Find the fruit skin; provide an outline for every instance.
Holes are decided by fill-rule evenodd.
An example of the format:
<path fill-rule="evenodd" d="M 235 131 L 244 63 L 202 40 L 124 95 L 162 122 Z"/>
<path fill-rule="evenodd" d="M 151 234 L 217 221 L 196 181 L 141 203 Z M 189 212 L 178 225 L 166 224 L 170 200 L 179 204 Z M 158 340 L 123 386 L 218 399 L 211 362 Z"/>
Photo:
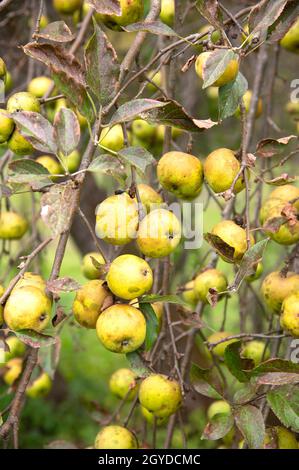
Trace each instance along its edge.
<path fill-rule="evenodd" d="M 18 239 L 22 238 L 28 229 L 28 222 L 20 215 L 14 212 L 8 211 L 6 212 L 1 212 L 0 217 L 0 239 L 18 240 Z"/>
<path fill-rule="evenodd" d="M 153 374 L 143 380 L 139 389 L 139 400 L 141 405 L 149 411 L 156 417 L 161 418 L 165 418 L 175 413 L 180 406 L 182 401 L 182 396 L 179 383 L 175 380 L 161 374 Z"/>
<path fill-rule="evenodd" d="M 45 28 L 48 25 L 49 21 L 48 17 L 45 15 L 41 15 L 40 22 L 40 28 L 41 30 Z"/>
<path fill-rule="evenodd" d="M 245 108 L 246 113 L 249 113 L 251 102 L 252 95 L 252 91 L 251 90 L 247 90 L 243 96 L 243 101 Z M 261 98 L 259 98 L 258 101 L 256 109 L 255 116 L 256 119 L 260 117 L 263 111 L 263 102 Z M 240 106 L 239 106 L 235 114 L 237 118 L 241 116 Z"/>
<path fill-rule="evenodd" d="M 19 156 L 24 156 L 33 153 L 34 149 L 30 142 L 25 139 L 20 132 L 19 132 L 16 128 L 10 137 L 7 143 L 9 149 L 14 153 Z"/>
<path fill-rule="evenodd" d="M 212 351 L 215 356 L 223 358 L 224 356 L 225 350 L 228 345 L 233 343 L 237 341 L 237 339 L 231 339 L 229 340 L 221 343 L 214 347 Z M 233 333 L 226 332 L 220 331 L 222 332 L 216 332 L 209 336 L 208 341 L 210 343 L 216 343 L 221 340 L 225 339 L 226 337 L 233 336 Z"/>
<path fill-rule="evenodd" d="M 266 434 L 264 442 L 264 448 L 293 449 L 298 449 L 298 444 L 295 435 L 290 431 L 286 428 L 281 426 L 274 426 L 266 430 Z"/>
<path fill-rule="evenodd" d="M 280 313 L 283 301 L 289 296 L 296 293 L 299 289 L 299 274 L 292 272 L 288 272 L 286 277 L 282 276 L 278 270 L 267 275 L 262 284 L 261 288 L 261 292 L 264 300 L 267 306 L 271 312 L 278 314 Z"/>
<path fill-rule="evenodd" d="M 289 222 L 283 223 L 276 232 L 270 231 L 264 229 L 265 233 L 273 240 L 277 243 L 284 245 L 291 245 L 299 241 L 299 221 L 296 221 L 294 224 Z M 267 207 L 267 217 L 264 222 L 264 225 L 267 225 L 267 222 L 277 217 L 281 217 L 284 210 L 288 203 L 282 200 L 278 199 L 270 199 L 267 203 L 272 205 Z M 294 211 L 298 213 L 298 210 L 293 206 Z"/>
<path fill-rule="evenodd" d="M 95 440 L 94 449 L 138 449 L 138 443 L 135 435 L 126 428 L 121 426 L 114 425 L 110 425 L 103 428 L 97 435 Z"/>
<path fill-rule="evenodd" d="M 11 73 L 8 70 L 6 74 L 5 87 L 5 92 L 7 93 L 12 89 L 13 85 L 13 81 Z"/>
<path fill-rule="evenodd" d="M 45 396 L 49 393 L 52 387 L 52 381 L 48 374 L 44 372 L 40 375 L 40 376 L 36 378 L 33 382 L 29 384 L 26 390 L 26 395 L 31 398 L 37 398 Z"/>
<path fill-rule="evenodd" d="M 141 412 L 143 416 L 150 425 L 154 424 L 155 417 L 153 413 L 152 413 L 142 406 L 141 407 Z M 159 418 L 156 417 L 156 421 L 155 422 L 157 426 L 159 426 L 163 424 L 167 421 L 167 417 Z"/>
<path fill-rule="evenodd" d="M 10 336 L 5 340 L 7 345 L 9 346 L 10 351 L 6 351 L 5 354 L 5 362 L 6 362 L 16 357 L 21 357 L 24 355 L 26 348 L 24 343 L 19 340 L 16 336 Z"/>
<path fill-rule="evenodd" d="M 224 72 L 211 86 L 221 87 L 234 80 L 239 72 L 239 64 L 236 59 L 232 59 L 228 64 Z M 195 65 L 195 69 L 198 76 L 203 80 L 203 70 L 206 62 L 212 53 L 213 52 L 202 52 L 197 58 Z"/>
<path fill-rule="evenodd" d="M 75 150 L 68 155 L 63 157 L 63 162 L 64 160 L 67 169 L 69 173 L 74 173 L 78 168 L 80 164 L 81 160 L 81 156 L 78 150 Z"/>
<path fill-rule="evenodd" d="M 131 198 L 126 192 L 118 195 L 111 196 L 107 198 L 97 206 L 96 213 L 96 233 L 98 237 L 114 245 L 123 245 L 128 243 L 136 237 L 138 225 L 138 206 L 136 200 Z"/>
<path fill-rule="evenodd" d="M 118 31 L 122 31 L 122 27 L 135 23 L 141 20 L 143 16 L 144 6 L 144 0 L 120 0 L 120 4 L 122 12 L 121 16 L 113 15 L 103 15 L 101 14 L 97 15 L 97 20 L 102 22 L 109 28 Z"/>
<path fill-rule="evenodd" d="M 40 332 L 46 328 L 50 320 L 52 303 L 49 297 L 44 294 L 41 290 L 33 286 L 23 286 L 14 291 L 9 297 L 4 308 L 4 318 L 6 323 L 9 328 L 15 331 L 26 329 L 31 329 L 35 331 Z"/>
<path fill-rule="evenodd" d="M 222 239 L 225 243 L 234 248 L 234 261 L 240 261 L 247 249 L 246 231 L 241 227 L 234 222 L 230 220 L 224 220 L 213 226 L 212 233 L 216 235 Z M 231 261 L 223 256 L 221 256 L 225 261 L 229 262 Z M 254 245 L 254 240 L 251 235 L 251 244 Z"/>
<path fill-rule="evenodd" d="M 62 14 L 72 14 L 78 9 L 81 7 L 83 0 L 53 0 L 53 6 L 55 10 Z"/>
<path fill-rule="evenodd" d="M 124 138 L 122 126 L 119 124 L 116 125 L 110 128 L 104 128 L 101 133 L 100 135 L 99 142 L 99 146 L 105 148 L 106 148 L 114 152 L 117 152 L 121 150 L 124 146 Z"/>
<path fill-rule="evenodd" d="M 152 72 L 148 74 L 148 79 L 149 77 L 151 81 L 159 87 L 161 87 L 163 83 L 161 70 L 160 72 L 159 70 L 154 76 Z M 147 87 L 148 91 L 154 93 L 158 90 L 157 89 L 152 83 L 148 82 Z"/>
<path fill-rule="evenodd" d="M 197 305 L 198 299 L 197 292 L 196 294 L 195 287 L 195 282 L 193 279 L 185 284 L 184 289 L 182 295 L 184 301 L 188 303 L 191 307 L 195 307 Z"/>
<path fill-rule="evenodd" d="M 53 84 L 53 80 L 48 77 L 44 76 L 40 76 L 32 79 L 28 85 L 27 91 L 37 98 L 42 98 L 48 91 Z"/>
<path fill-rule="evenodd" d="M 196 276 L 194 283 L 194 288 L 197 298 L 203 302 L 207 303 L 207 297 L 210 288 L 216 289 L 219 293 L 226 290 L 228 284 L 226 276 L 220 271 L 216 269 L 207 269 Z"/>
<path fill-rule="evenodd" d="M 159 125 L 156 130 L 156 139 L 158 142 L 162 143 L 164 142 L 166 126 L 162 125 Z M 179 138 L 183 131 L 177 127 L 171 127 L 171 135 L 172 139 L 173 139 Z"/>
<path fill-rule="evenodd" d="M 3 80 L 5 83 L 7 71 L 5 62 L 4 61 L 0 56 L 0 80 Z"/>
<path fill-rule="evenodd" d="M 96 326 L 97 335 L 104 346 L 109 350 L 113 352 L 126 353 L 132 352 L 139 348 L 144 343 L 146 332 L 146 324 L 145 319 L 141 312 L 136 308 L 126 304 L 115 304 L 104 311 L 98 318 Z"/>
<path fill-rule="evenodd" d="M 230 189 L 236 177 L 240 170 L 240 163 L 231 150 L 224 148 L 219 148 L 209 154 L 204 163 L 204 176 L 208 184 L 215 193 L 220 193 Z M 238 178 L 234 186 L 234 193 L 238 193 L 244 189 L 245 183 L 243 173 Z"/>
<path fill-rule="evenodd" d="M 9 139 L 13 132 L 15 125 L 14 126 L 14 122 L 9 116 L 8 118 L 8 113 L 5 109 L 0 109 L 0 144 L 5 142 Z"/>
<path fill-rule="evenodd" d="M 282 305 L 282 311 L 280 319 L 280 324 L 282 328 L 288 332 L 293 336 L 297 338 L 299 337 L 299 291 L 285 298 Z"/>
<path fill-rule="evenodd" d="M 263 272 L 264 268 L 263 269 L 263 264 L 260 262 L 259 262 L 256 267 L 254 273 L 253 273 L 250 275 L 245 277 L 246 281 L 249 282 L 254 282 L 254 281 L 259 279 L 261 276 Z"/>
<path fill-rule="evenodd" d="M 141 202 L 147 213 L 161 205 L 163 203 L 163 199 L 161 195 L 150 186 L 146 184 L 142 183 L 141 183 L 137 185 L 137 188 Z"/>
<path fill-rule="evenodd" d="M 161 5 L 160 20 L 166 24 L 171 27 L 172 26 L 174 22 L 175 12 L 175 0 L 161 0 Z"/>
<path fill-rule="evenodd" d="M 140 257 L 134 255 L 127 254 L 116 257 L 111 264 L 106 278 L 109 288 L 114 295 L 127 300 L 131 300 L 142 295 L 151 289 L 153 282 L 153 273 L 148 263 Z"/>
<path fill-rule="evenodd" d="M 8 370 L 4 373 L 3 378 L 4 381 L 7 385 L 12 386 L 15 381 L 20 377 L 22 370 L 23 362 L 21 358 L 16 358 L 9 360 L 5 365 L 6 369 Z"/>
<path fill-rule="evenodd" d="M 7 110 L 10 114 L 11 113 L 19 111 L 25 111 L 40 112 L 41 108 L 40 109 L 40 104 L 38 100 L 32 93 L 26 92 L 18 92 L 13 95 L 8 99 L 7 104 Z"/>
<path fill-rule="evenodd" d="M 53 157 L 46 155 L 45 155 L 38 157 L 35 161 L 40 164 L 47 169 L 50 174 L 51 175 L 57 175 L 62 173 L 62 169 L 61 166 L 57 160 Z M 60 178 L 55 178 L 55 176 L 51 177 L 52 181 L 55 181 Z"/>
<path fill-rule="evenodd" d="M 87 328 L 95 329 L 97 321 L 101 312 L 102 307 L 105 300 L 110 294 L 108 290 L 105 286 L 104 281 L 100 280 L 90 280 L 77 291 L 76 294 L 73 305 L 73 313 L 75 318 L 80 325 Z"/>
<path fill-rule="evenodd" d="M 286 202 L 290 202 L 295 199 L 299 198 L 299 188 L 293 185 L 287 184 L 285 185 L 279 186 L 271 192 L 268 198 L 268 200 L 280 199 Z M 292 202 L 292 203 L 297 210 L 299 210 L 299 200 Z"/>
<path fill-rule="evenodd" d="M 279 43 L 285 49 L 289 51 L 294 53 L 299 54 L 299 17 Z"/>
<path fill-rule="evenodd" d="M 289 114 L 297 116 L 299 113 L 299 101 L 294 101 L 296 102 L 290 101 L 286 104 L 285 108 L 286 112 L 290 113 Z"/>
<path fill-rule="evenodd" d="M 83 257 L 82 264 L 82 270 L 83 274 L 86 278 L 91 280 L 95 279 L 99 279 L 100 275 L 100 270 L 98 270 L 96 266 L 93 263 L 91 258 L 93 258 L 100 264 L 104 265 L 105 261 L 101 253 L 95 252 L 90 252 Z"/>
<path fill-rule="evenodd" d="M 154 138 L 156 131 L 156 126 L 153 125 L 142 119 L 135 119 L 132 124 L 132 129 L 133 135 L 134 135 L 138 138 L 147 142 L 149 141 L 149 142 Z"/>
<path fill-rule="evenodd" d="M 179 198 L 190 200 L 194 199 L 201 192 L 203 181 L 203 168 L 199 159 L 192 155 L 186 153 L 175 151 L 165 153 L 159 161 L 157 169 L 157 173 L 158 179 L 163 188 L 174 194 Z"/>
<path fill-rule="evenodd" d="M 141 252 L 146 256 L 154 258 L 160 258 L 169 255 L 176 248 L 180 241 L 181 237 L 181 224 L 175 215 L 170 211 L 163 209 L 156 209 L 143 218 L 140 224 L 137 236 L 137 244 Z"/>
<path fill-rule="evenodd" d="M 211 404 L 208 408 L 207 412 L 207 416 L 210 422 L 210 419 L 211 421 L 213 417 L 218 414 L 230 414 L 231 412 L 231 408 L 228 402 L 227 402 L 223 400 L 218 400 L 211 403 Z"/>
<path fill-rule="evenodd" d="M 241 355 L 244 358 L 253 360 L 255 367 L 263 361 L 261 360 L 265 361 L 270 358 L 270 352 L 269 348 L 265 344 L 263 341 L 255 340 L 246 343 L 242 346 Z"/>
<path fill-rule="evenodd" d="M 35 273 L 29 272 L 25 272 L 22 277 L 17 283 L 11 292 L 13 293 L 13 292 L 21 287 L 28 286 L 32 286 L 37 288 L 43 292 L 45 295 L 46 293 L 46 283 L 43 278 L 39 275 Z"/>
<path fill-rule="evenodd" d="M 109 382 L 109 388 L 112 393 L 121 399 L 125 399 L 130 402 L 136 396 L 138 389 L 138 384 L 136 381 L 137 376 L 131 369 L 121 368 L 114 372 L 111 376 Z"/>

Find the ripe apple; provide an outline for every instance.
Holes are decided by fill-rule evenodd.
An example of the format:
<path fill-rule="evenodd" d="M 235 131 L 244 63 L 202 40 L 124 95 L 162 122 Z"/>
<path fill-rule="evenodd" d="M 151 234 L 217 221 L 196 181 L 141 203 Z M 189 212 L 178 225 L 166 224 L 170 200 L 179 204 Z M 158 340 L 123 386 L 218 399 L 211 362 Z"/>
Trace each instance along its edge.
<path fill-rule="evenodd" d="M 192 308 L 196 306 L 198 301 L 198 298 L 197 293 L 195 290 L 195 282 L 193 279 L 185 284 L 182 296 L 185 302 L 187 302 Z"/>
<path fill-rule="evenodd" d="M 6 110 L 2 109 L 0 109 L 0 144 L 5 142 L 8 141 L 13 132 L 14 128 L 15 127 L 14 122 L 8 115 L 9 114 Z"/>
<path fill-rule="evenodd" d="M 209 293 L 209 289 L 216 289 L 220 293 L 226 291 L 228 283 L 225 275 L 221 271 L 214 269 L 209 268 L 202 272 L 197 275 L 194 282 L 194 288 L 197 298 L 203 302 L 207 302 L 207 296 Z"/>
<path fill-rule="evenodd" d="M 1 212 L 0 217 L 0 239 L 15 240 L 22 238 L 28 229 L 28 222 L 24 218 L 24 217 L 16 213 L 11 211 Z"/>
<path fill-rule="evenodd" d="M 16 129 L 15 129 L 7 142 L 8 148 L 14 153 L 19 156 L 25 156 L 33 153 L 34 149 L 30 142 Z"/>
<path fill-rule="evenodd" d="M 46 372 L 42 372 L 39 376 L 30 383 L 29 384 L 26 390 L 26 395 L 31 398 L 37 398 L 46 396 L 50 391 L 52 387 L 52 381 L 50 377 Z"/>
<path fill-rule="evenodd" d="M 108 197 L 97 206 L 96 213 L 96 232 L 98 237 L 114 245 L 123 245 L 128 243 L 136 237 L 138 225 L 138 206 L 136 200 L 131 198 L 126 192 Z"/>
<path fill-rule="evenodd" d="M 220 343 L 214 347 L 212 351 L 215 356 L 223 358 L 224 356 L 225 350 L 227 346 L 237 341 L 237 339 L 231 339 Z M 219 341 L 223 340 L 228 337 L 233 336 L 233 333 L 226 332 L 222 331 L 218 332 L 216 332 L 209 336 L 208 338 L 208 342 L 211 343 L 216 343 Z"/>
<path fill-rule="evenodd" d="M 291 52 L 293 52 L 297 54 L 299 53 L 299 17 L 285 35 L 280 42 L 281 46 L 285 49 Z"/>
<path fill-rule="evenodd" d="M 144 316 L 139 310 L 132 306 L 127 304 L 115 304 L 103 311 L 97 321 L 96 328 L 97 334 L 104 347 L 112 352 L 123 353 L 128 353 L 136 350 L 144 343 L 146 332 L 146 324 Z"/>
<path fill-rule="evenodd" d="M 36 161 L 37 162 L 47 169 L 51 176 L 52 181 L 56 181 L 60 178 L 55 177 L 55 175 L 61 174 L 63 170 L 62 169 L 60 164 L 54 157 L 46 155 L 44 155 L 37 158 Z"/>
<path fill-rule="evenodd" d="M 121 16 L 113 15 L 105 15 L 97 14 L 97 20 L 102 22 L 109 28 L 118 31 L 122 31 L 122 27 L 141 21 L 143 16 L 144 6 L 144 0 L 120 0 L 121 12 Z"/>
<path fill-rule="evenodd" d="M 146 212 L 148 213 L 152 210 L 157 208 L 163 203 L 163 199 L 161 195 L 150 186 L 146 184 L 142 183 L 141 183 L 137 185 L 137 188 L 141 202 Z"/>
<path fill-rule="evenodd" d="M 224 148 L 219 148 L 209 154 L 204 163 L 204 176 L 211 189 L 216 193 L 224 192 L 230 189 L 234 181 L 240 170 L 240 163 L 232 150 Z M 233 189 L 235 193 L 238 193 L 244 189 L 245 183 L 243 173 L 238 178 Z"/>
<path fill-rule="evenodd" d="M 52 86 L 53 84 L 53 80 L 48 77 L 44 76 L 40 76 L 32 79 L 28 85 L 27 91 L 37 98 L 42 98 L 48 91 Z"/>
<path fill-rule="evenodd" d="M 299 291 L 299 274 L 292 272 L 288 272 L 286 276 L 281 275 L 281 272 L 276 271 L 267 275 L 262 284 L 261 288 L 261 292 L 264 300 L 270 311 L 274 313 L 279 314 L 280 313 L 283 301 L 289 296 Z"/>
<path fill-rule="evenodd" d="M 105 149 L 112 150 L 110 151 L 116 152 L 120 151 L 124 146 L 124 138 L 122 126 L 119 124 L 116 125 L 110 128 L 104 128 L 101 133 L 100 135 L 99 142 L 99 146 Z"/>
<path fill-rule="evenodd" d="M 91 280 L 95 279 L 99 279 L 100 275 L 101 274 L 99 269 L 95 266 L 92 260 L 93 257 L 99 264 L 104 265 L 105 261 L 101 253 L 95 252 L 90 252 L 85 255 L 82 260 L 82 271 L 84 275 L 86 278 Z"/>
<path fill-rule="evenodd" d="M 6 370 L 3 376 L 3 380 L 7 385 L 12 386 L 16 380 L 20 377 L 22 370 L 23 366 L 23 362 L 21 358 L 14 358 L 10 360 L 5 364 L 5 366 Z"/>
<path fill-rule="evenodd" d="M 82 6 L 83 0 L 53 0 L 53 6 L 56 11 L 62 14 L 69 15 L 73 14 L 74 12 Z"/>
<path fill-rule="evenodd" d="M 11 293 L 4 307 L 4 318 L 5 322 L 10 329 L 15 331 L 29 329 L 40 332 L 46 328 L 50 320 L 52 305 L 51 299 L 38 288 L 33 286 L 23 286 Z"/>
<path fill-rule="evenodd" d="M 125 368 L 122 368 L 115 371 L 111 376 L 109 382 L 109 387 L 111 392 L 119 398 L 124 399 L 130 401 L 134 399 L 138 391 L 138 382 L 136 381 L 137 377 L 136 373 L 129 369 Z"/>
<path fill-rule="evenodd" d="M 176 248 L 180 241 L 181 237 L 181 224 L 175 215 L 171 212 L 165 209 L 157 209 L 154 210 L 144 217 L 139 226 L 137 237 L 137 244 L 141 252 L 146 256 L 154 258 L 160 258 L 169 255 Z"/>
<path fill-rule="evenodd" d="M 209 420 L 213 420 L 211 419 L 218 414 L 225 414 L 227 415 L 231 413 L 231 408 L 228 402 L 224 400 L 216 400 L 209 406 L 207 412 L 207 416 Z"/>
<path fill-rule="evenodd" d="M 158 179 L 163 188 L 174 194 L 179 198 L 187 200 L 192 200 L 199 194 L 202 188 L 203 180 L 203 168 L 199 159 L 192 155 L 186 153 L 175 151 L 165 153 L 159 161 L 157 169 L 157 173 Z"/>
<path fill-rule="evenodd" d="M 138 449 L 138 442 L 134 434 L 126 428 L 121 426 L 114 425 L 110 425 L 105 427 L 97 434 L 94 445 L 95 449 Z"/>
<path fill-rule="evenodd" d="M 215 82 L 211 86 L 221 87 L 234 80 L 239 72 L 239 63 L 237 59 L 232 59 L 228 64 L 225 70 Z M 197 75 L 203 80 L 203 72 L 206 62 L 212 53 L 213 52 L 207 51 L 208 52 L 203 52 L 198 56 L 196 61 L 195 68 Z"/>
<path fill-rule="evenodd" d="M 104 281 L 100 280 L 90 280 L 77 291 L 74 301 L 72 310 L 75 318 L 80 325 L 87 328 L 95 329 L 97 321 L 101 312 L 103 305 L 107 297 L 111 295 L 105 285 Z"/>
<path fill-rule="evenodd" d="M 299 338 L 299 290 L 297 292 L 285 298 L 282 305 L 282 311 L 280 319 L 280 326 L 294 337 Z"/>
<path fill-rule="evenodd" d="M 275 427 L 267 428 L 264 443 L 264 448 L 273 449 L 273 448 L 282 449 L 298 449 L 298 445 L 295 434 L 290 431 L 286 428 L 281 426 L 273 426 Z"/>
<path fill-rule="evenodd" d="M 159 374 L 153 374 L 144 379 L 140 385 L 139 392 L 139 400 L 141 405 L 158 418 L 166 418 L 175 413 L 180 406 L 182 401 L 182 396 L 180 386 L 178 382 L 165 375 Z"/>
<path fill-rule="evenodd" d="M 11 113 L 19 111 L 31 111 L 39 113 L 41 109 L 40 104 L 37 98 L 32 93 L 26 92 L 19 92 L 14 94 L 8 99 L 7 104 L 7 110 L 10 114 Z"/>
<path fill-rule="evenodd" d="M 240 261 L 247 250 L 247 246 L 246 231 L 241 227 L 234 222 L 230 220 L 223 220 L 215 225 L 212 230 L 212 233 L 217 236 L 223 241 L 234 249 L 234 255 L 233 257 L 236 262 Z M 255 244 L 254 243 L 254 239 L 251 234 L 251 245 Z M 226 261 L 230 261 L 223 256 L 221 257 Z"/>
<path fill-rule="evenodd" d="M 268 347 L 263 341 L 257 340 L 254 340 L 247 342 L 242 346 L 241 355 L 244 359 L 245 358 L 253 360 L 255 366 L 259 365 L 262 361 L 265 361 L 270 358 L 270 351 Z"/>
<path fill-rule="evenodd" d="M 145 260 L 135 255 L 126 254 L 116 257 L 111 264 L 107 276 L 107 280 L 108 286 L 112 293 L 118 297 L 128 300 L 131 300 L 144 294 L 151 289 L 153 282 L 153 274 L 150 266 Z"/>
<path fill-rule="evenodd" d="M 169 26 L 173 26 L 175 14 L 175 0 L 161 0 L 161 5 L 160 20 Z"/>

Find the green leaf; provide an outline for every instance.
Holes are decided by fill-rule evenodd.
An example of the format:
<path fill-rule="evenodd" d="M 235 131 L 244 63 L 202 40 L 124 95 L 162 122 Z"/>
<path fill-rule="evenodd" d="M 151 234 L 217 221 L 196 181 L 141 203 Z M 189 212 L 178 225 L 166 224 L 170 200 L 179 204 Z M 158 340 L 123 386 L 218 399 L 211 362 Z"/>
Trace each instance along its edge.
<path fill-rule="evenodd" d="M 147 167 L 155 162 L 155 159 L 150 152 L 148 152 L 145 148 L 141 147 L 127 147 L 129 148 L 124 148 L 118 152 L 118 155 L 122 161 L 129 164 L 133 166 L 143 174 L 145 173 Z"/>
<path fill-rule="evenodd" d="M 41 187 L 46 185 L 53 184 L 49 177 L 50 175 L 48 171 L 44 166 L 33 160 L 27 159 L 23 159 L 19 160 L 15 160 L 8 165 L 8 170 L 7 183 L 30 184 L 35 187 Z"/>
<path fill-rule="evenodd" d="M 88 4 L 95 8 L 96 12 L 103 14 L 120 16 L 121 14 L 121 7 L 120 0 L 87 0 Z"/>
<path fill-rule="evenodd" d="M 149 351 L 155 342 L 158 336 L 159 330 L 159 322 L 157 317 L 150 303 L 140 303 L 139 308 L 142 312 L 145 317 L 146 321 L 146 327 L 145 350 Z"/>
<path fill-rule="evenodd" d="M 54 137 L 57 143 L 58 148 L 62 153 L 65 156 L 69 155 L 78 146 L 80 139 L 80 125 L 78 119 L 76 115 L 71 109 L 62 107 L 55 116 L 54 125 Z"/>
<path fill-rule="evenodd" d="M 64 94 L 70 103 L 75 107 L 91 122 L 94 120 L 94 110 L 89 96 L 87 92 L 87 85 L 85 77 L 85 73 L 82 67 L 75 57 L 64 48 L 62 46 L 43 43 L 32 42 L 23 47 L 24 52 L 31 57 L 42 62 L 50 69 L 55 83 L 60 92 Z"/>
<path fill-rule="evenodd" d="M 150 303 L 161 302 L 173 304 L 176 304 L 184 306 L 190 305 L 186 303 L 183 299 L 178 296 L 173 294 L 166 295 L 148 294 L 150 295 L 145 295 L 141 297 L 138 299 L 139 303 Z"/>
<path fill-rule="evenodd" d="M 239 405 L 241 405 L 253 399 L 256 395 L 256 387 L 253 386 L 253 384 L 249 383 L 243 386 L 235 392 L 233 399 L 234 404 Z"/>
<path fill-rule="evenodd" d="M 229 292 L 230 291 L 236 292 L 241 285 L 245 277 L 252 274 L 254 266 L 256 266 L 258 262 L 262 260 L 264 252 L 269 240 L 265 239 L 258 242 L 249 248 L 245 253 L 240 264 L 240 266 L 233 283 L 228 288 Z"/>
<path fill-rule="evenodd" d="M 295 432 L 299 433 L 299 387 L 294 385 L 286 385 L 277 389 L 269 391 L 267 394 L 267 400 L 269 405 L 274 413 L 282 423 L 285 426 L 291 429 Z"/>
<path fill-rule="evenodd" d="M 234 424 L 234 419 L 232 414 L 224 414 L 220 413 L 215 415 L 205 427 L 201 439 L 216 440 L 223 438 L 232 428 Z"/>
<path fill-rule="evenodd" d="M 156 109 L 151 109 L 147 111 L 142 114 L 142 118 L 154 124 L 162 124 L 168 126 L 176 127 L 182 130 L 190 132 L 201 132 L 209 129 L 218 124 L 210 119 L 195 119 L 187 113 L 187 111 L 177 102 L 173 100 L 169 100 L 163 107 Z"/>
<path fill-rule="evenodd" d="M 135 351 L 130 353 L 126 354 L 126 357 L 130 365 L 130 368 L 140 377 L 146 377 L 150 375 L 151 371 L 148 367 L 146 363 L 139 352 Z"/>
<path fill-rule="evenodd" d="M 219 88 L 219 119 L 222 120 L 231 116 L 236 112 L 240 103 L 241 99 L 247 90 L 248 88 L 248 83 L 246 78 L 239 72 L 235 80 Z"/>
<path fill-rule="evenodd" d="M 63 43 L 69 42 L 73 40 L 75 36 L 64 21 L 56 21 L 50 23 L 37 34 L 35 34 L 35 37 L 41 38 L 52 41 L 56 42 Z"/>
<path fill-rule="evenodd" d="M 259 409 L 251 405 L 246 405 L 238 407 L 234 411 L 234 415 L 236 424 L 245 439 L 247 444 L 249 448 L 257 449 L 262 448 L 265 437 L 265 425 L 262 413 Z"/>
<path fill-rule="evenodd" d="M 57 339 L 57 338 L 47 335 L 31 330 L 21 330 L 17 331 L 14 331 L 14 333 L 19 339 L 19 340 L 33 348 L 40 348 L 45 346 L 49 346 L 56 343 Z"/>
<path fill-rule="evenodd" d="M 214 84 L 214 83 L 224 72 L 226 68 L 230 61 L 234 59 L 238 61 L 238 55 L 233 52 L 232 50 L 228 49 L 217 49 L 211 53 L 204 65 L 203 70 L 203 89 L 204 89 Z"/>
<path fill-rule="evenodd" d="M 190 381 L 195 391 L 201 395 L 206 396 L 210 398 L 217 399 L 223 399 L 221 384 L 220 380 L 216 372 L 212 369 L 203 369 L 192 362 L 190 372 Z"/>
<path fill-rule="evenodd" d="M 19 111 L 11 114 L 11 116 L 16 123 L 20 129 L 21 134 L 32 144 L 34 148 L 42 152 L 44 152 L 56 154 L 57 150 L 57 146 L 54 137 L 54 129 L 51 123 L 46 119 L 39 113 L 28 111 Z"/>
<path fill-rule="evenodd" d="M 119 123 L 122 123 L 130 121 L 137 117 L 141 117 L 150 110 L 156 109 L 162 107 L 163 107 L 167 104 L 156 100 L 148 99 L 137 99 L 135 100 L 129 101 L 122 105 L 117 110 L 113 115 L 109 123 L 109 128 Z"/>
<path fill-rule="evenodd" d="M 87 45 L 85 51 L 86 77 L 87 83 L 90 88 L 101 105 L 107 105 L 112 99 L 115 94 L 118 83 L 119 71 L 119 67 L 117 55 L 112 45 L 105 34 L 94 20 L 94 33 Z"/>
<path fill-rule="evenodd" d="M 240 351 L 241 343 L 240 341 L 229 344 L 225 349 L 224 358 L 225 363 L 232 374 L 241 382 L 248 382 L 250 378 L 248 374 L 245 370 L 248 368 L 248 364 L 252 364 L 252 361 L 246 359 L 242 359 L 240 355 Z"/>
<path fill-rule="evenodd" d="M 114 156 L 107 154 L 103 154 L 93 159 L 93 160 L 87 170 L 87 171 L 92 172 L 108 175 L 113 177 L 122 184 L 124 184 L 127 178 L 124 165 L 122 165 L 118 158 Z"/>
<path fill-rule="evenodd" d="M 171 28 L 160 20 L 155 20 L 157 21 L 147 21 L 135 23 L 123 27 L 124 31 L 133 32 L 142 31 L 147 32 L 161 36 L 163 35 L 171 37 L 178 37 L 178 34 Z"/>
<path fill-rule="evenodd" d="M 273 358 L 275 359 L 270 359 L 262 363 L 253 369 L 252 368 L 251 374 L 253 377 L 259 375 L 267 373 L 275 372 L 298 373 L 299 375 L 299 364 L 291 361 L 281 359 L 277 359 Z"/>

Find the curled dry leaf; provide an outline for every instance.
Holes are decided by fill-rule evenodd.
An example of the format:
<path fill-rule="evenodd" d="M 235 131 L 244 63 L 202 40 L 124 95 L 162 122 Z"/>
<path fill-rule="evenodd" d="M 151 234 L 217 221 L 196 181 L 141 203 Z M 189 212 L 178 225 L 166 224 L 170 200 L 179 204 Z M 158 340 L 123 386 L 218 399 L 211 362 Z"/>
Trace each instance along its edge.
<path fill-rule="evenodd" d="M 72 215 L 72 209 L 74 190 L 73 184 L 71 181 L 63 185 L 53 185 L 47 193 L 43 194 L 41 201 L 41 217 L 45 224 L 50 228 L 53 238 L 61 234 L 67 230 L 70 219 Z"/>

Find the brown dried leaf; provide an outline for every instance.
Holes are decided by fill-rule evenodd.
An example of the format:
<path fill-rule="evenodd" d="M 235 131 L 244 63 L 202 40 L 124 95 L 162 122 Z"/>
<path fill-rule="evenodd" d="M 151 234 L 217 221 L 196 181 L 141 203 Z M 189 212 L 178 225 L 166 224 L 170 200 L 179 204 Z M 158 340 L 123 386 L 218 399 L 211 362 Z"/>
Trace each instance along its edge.
<path fill-rule="evenodd" d="M 53 237 L 60 235 L 68 229 L 69 222 L 71 217 L 74 193 L 75 190 L 71 181 L 70 181 L 63 185 L 53 185 L 47 193 L 43 194 L 41 201 L 41 217 L 46 225 L 49 227 L 52 233 Z"/>
<path fill-rule="evenodd" d="M 120 0 L 87 0 L 87 4 L 95 8 L 96 12 L 103 14 L 120 16 L 121 14 L 121 9 Z"/>
<path fill-rule="evenodd" d="M 69 277 L 62 277 L 64 278 L 59 278 L 49 281 L 47 281 L 46 285 L 48 290 L 54 294 L 58 294 L 61 292 L 70 292 L 75 291 L 80 289 L 81 287 L 79 283 L 73 279 Z"/>

